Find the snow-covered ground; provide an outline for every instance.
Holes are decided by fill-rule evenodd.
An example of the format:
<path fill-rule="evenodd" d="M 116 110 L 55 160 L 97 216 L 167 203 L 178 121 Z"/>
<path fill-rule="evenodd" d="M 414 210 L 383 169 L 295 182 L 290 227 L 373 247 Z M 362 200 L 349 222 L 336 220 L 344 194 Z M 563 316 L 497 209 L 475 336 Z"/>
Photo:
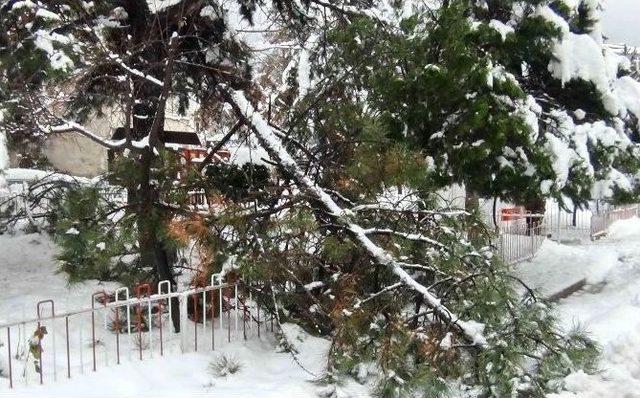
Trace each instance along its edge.
<path fill-rule="evenodd" d="M 90 317 L 82 320 L 71 317 L 71 380 L 66 379 L 66 362 L 64 347 L 64 322 L 60 320 L 54 332 L 50 323 L 45 323 L 48 329 L 44 346 L 45 384 L 40 386 L 31 360 L 13 360 L 15 390 L 9 390 L 6 353 L 6 330 L 0 330 L 0 396 L 30 397 L 131 397 L 148 396 L 173 398 L 212 395 L 228 397 L 254 397 L 257 393 L 261 397 L 317 397 L 321 386 L 313 382 L 323 375 L 329 341 L 311 337 L 294 325 L 285 325 L 286 333 L 300 353 L 297 358 L 306 370 L 296 364 L 291 355 L 278 348 L 272 335 L 263 331 L 259 340 L 254 329 L 246 343 L 240 336 L 226 342 L 226 334 L 217 329 L 215 352 L 209 349 L 208 340 L 201 335 L 200 352 L 193 352 L 193 328 L 189 329 L 187 353 L 181 353 L 178 338 L 165 328 L 165 358 L 160 358 L 156 333 L 153 349 L 144 349 L 144 361 L 138 361 L 135 347 L 131 350 L 127 343 L 127 336 L 121 335 L 121 365 L 115 365 L 114 334 L 102 328 L 102 317 L 97 315 L 97 372 L 92 372 Z M 51 298 L 55 299 L 57 313 L 89 307 L 91 293 L 104 289 L 115 289 L 114 284 L 101 284 L 94 280 L 69 287 L 63 275 L 55 274 L 55 244 L 44 234 L 0 235 L 0 324 L 25 318 L 35 318 L 35 302 Z M 223 356 L 236 360 L 242 368 L 235 374 L 219 378 L 208 366 Z M 12 327 L 12 352 L 25 349 L 25 344 L 35 329 L 35 324 L 29 324 L 26 328 Z M 353 382 L 341 387 L 351 397 L 369 397 L 365 387 Z M 53 333 L 57 339 L 57 382 L 53 382 L 52 366 L 53 358 L 51 347 Z"/>
<path fill-rule="evenodd" d="M 558 303 L 558 316 L 567 328 L 580 323 L 603 348 L 602 373 L 591 376 L 578 372 L 566 378 L 567 391 L 552 397 L 557 398 L 580 397 L 640 397 L 640 218 L 615 223 L 607 237 L 597 242 L 566 246 L 547 240 L 534 260 L 521 264 L 517 270 L 518 275 L 547 295 L 584 277 L 588 286 Z M 141 362 L 124 354 L 123 364 L 115 365 L 115 359 L 98 355 L 98 372 L 92 373 L 90 365 L 90 345 L 85 345 L 85 367 L 82 375 L 74 364 L 72 380 L 65 380 L 64 366 L 59 370 L 58 381 L 39 386 L 33 369 L 27 386 L 18 378 L 16 390 L 9 391 L 7 378 L 0 377 L 0 396 L 25 397 L 132 397 L 136 396 L 181 397 L 208 395 L 232 397 L 317 397 L 322 386 L 312 382 L 318 379 L 296 364 L 289 353 L 279 350 L 272 336 L 263 334 L 261 339 L 251 338 L 246 342 L 239 339 L 230 343 L 216 343 L 216 350 L 182 353 L 173 349 L 163 358 L 145 351 L 145 360 Z M 69 287 L 62 275 L 56 274 L 52 258 L 56 246 L 44 235 L 32 234 L 0 235 L 0 323 L 34 314 L 34 302 L 55 296 L 58 311 L 87 307 L 91 303 L 87 299 L 93 291 L 106 287 L 94 281 Z M 325 366 L 328 341 L 308 336 L 295 326 L 287 325 L 286 329 L 299 350 L 299 359 L 306 369 L 320 377 Z M 216 376 L 208 365 L 223 355 L 237 359 L 241 367 L 238 373 L 224 377 Z M 344 397 L 369 397 L 368 389 L 354 382 L 348 382 L 337 395 Z M 22 363 L 14 364 L 14 372 L 31 367 Z M 0 333 L 0 343 L 5 335 Z"/>
<path fill-rule="evenodd" d="M 580 397 L 585 398 L 620 397 L 640 397 L 640 218 L 616 222 L 610 229 L 608 236 L 597 242 L 575 246 L 564 246 L 547 240 L 536 258 L 532 262 L 521 264 L 517 272 L 531 284 L 547 293 L 553 293 L 559 289 L 586 277 L 587 284 L 584 289 L 559 302 L 558 315 L 567 329 L 577 324 L 586 329 L 602 348 L 601 374 L 590 376 L 581 372 L 575 373 L 566 378 L 566 392 L 552 396 L 558 398 Z"/>

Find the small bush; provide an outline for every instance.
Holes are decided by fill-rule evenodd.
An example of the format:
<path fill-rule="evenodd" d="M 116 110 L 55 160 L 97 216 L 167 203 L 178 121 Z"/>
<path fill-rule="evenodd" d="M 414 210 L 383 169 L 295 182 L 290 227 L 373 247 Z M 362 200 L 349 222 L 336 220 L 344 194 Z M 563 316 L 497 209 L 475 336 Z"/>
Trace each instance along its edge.
<path fill-rule="evenodd" d="M 209 364 L 209 369 L 212 374 L 217 377 L 223 377 L 237 373 L 242 367 L 241 363 L 237 358 L 233 357 L 229 357 L 225 355 L 221 355 L 218 357 Z"/>
<path fill-rule="evenodd" d="M 150 345 L 149 343 L 149 339 L 148 335 L 144 333 L 140 334 L 136 332 L 134 336 L 134 346 L 136 350 L 141 350 L 139 349 L 145 350 L 149 349 Z"/>

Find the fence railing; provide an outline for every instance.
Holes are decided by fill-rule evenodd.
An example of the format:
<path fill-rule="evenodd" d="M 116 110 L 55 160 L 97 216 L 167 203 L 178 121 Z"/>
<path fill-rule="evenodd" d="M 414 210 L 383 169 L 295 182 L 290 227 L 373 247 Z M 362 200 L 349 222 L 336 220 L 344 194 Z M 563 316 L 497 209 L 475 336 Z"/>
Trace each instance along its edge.
<path fill-rule="evenodd" d="M 611 225 L 617 221 L 640 216 L 640 205 L 631 205 L 627 206 L 616 207 L 592 216 L 590 226 L 590 234 L 592 239 L 595 239 L 605 234 Z"/>
<path fill-rule="evenodd" d="M 617 221 L 640 216 L 640 204 L 621 206 L 609 206 L 598 209 L 596 213 L 584 211 L 571 213 L 563 211 L 559 208 L 548 209 L 544 214 L 509 214 L 509 220 L 498 222 L 496 244 L 497 250 L 502 259 L 509 264 L 515 264 L 533 258 L 546 238 L 559 241 L 566 240 L 588 238 L 592 240 L 604 235 L 612 224 Z"/>
<path fill-rule="evenodd" d="M 130 297 L 130 289 L 123 287 L 110 294 L 104 291 L 98 291 L 91 296 L 91 307 L 57 314 L 54 300 L 44 300 L 36 304 L 36 318 L 22 319 L 1 324 L 0 345 L 0 374 L 8 379 L 10 389 L 20 385 L 41 384 L 119 364 L 125 361 L 140 360 L 172 353 L 181 353 L 203 350 L 214 350 L 222 344 L 261 336 L 261 329 L 273 328 L 273 317 L 260 309 L 253 299 L 251 287 L 240 281 L 236 283 L 222 283 L 219 274 L 213 276 L 209 286 L 173 293 L 169 281 L 163 281 L 154 286 L 156 294 L 152 294 L 152 287 L 148 284 L 139 285 L 135 290 L 135 297 Z M 179 325 L 179 332 L 172 326 Z M 178 306 L 180 311 L 175 311 L 174 306 Z"/>
<path fill-rule="evenodd" d="M 540 222 L 540 217 L 533 217 L 529 219 L 517 219 L 501 226 L 497 234 L 496 245 L 497 251 L 503 261 L 511 265 L 528 260 L 533 258 L 544 241 L 546 237 L 543 233 L 543 226 Z"/>

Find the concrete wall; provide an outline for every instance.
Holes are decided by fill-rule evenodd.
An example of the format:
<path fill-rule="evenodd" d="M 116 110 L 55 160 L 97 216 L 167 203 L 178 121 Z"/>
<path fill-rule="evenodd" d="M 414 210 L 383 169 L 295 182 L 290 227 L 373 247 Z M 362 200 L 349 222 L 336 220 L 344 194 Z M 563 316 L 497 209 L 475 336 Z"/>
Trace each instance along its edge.
<path fill-rule="evenodd" d="M 48 137 L 45 142 L 43 152 L 53 167 L 62 172 L 73 175 L 91 177 L 107 172 L 107 149 L 85 137 L 73 132 L 69 132 Z M 115 128 L 122 125 L 122 113 L 107 110 L 102 116 L 90 118 L 84 125 L 87 129 L 104 138 L 110 138 Z"/>
<path fill-rule="evenodd" d="M 43 148 L 43 152 L 53 167 L 62 172 L 76 176 L 93 177 L 106 172 L 108 167 L 107 149 L 85 137 L 73 132 L 48 137 Z M 85 125 L 89 130 L 104 138 L 110 138 L 117 127 L 122 127 L 124 120 L 122 113 L 117 111 L 107 110 L 102 116 L 90 118 Z M 164 130 L 185 131 L 195 131 L 195 126 L 193 120 L 171 116 L 166 116 Z"/>

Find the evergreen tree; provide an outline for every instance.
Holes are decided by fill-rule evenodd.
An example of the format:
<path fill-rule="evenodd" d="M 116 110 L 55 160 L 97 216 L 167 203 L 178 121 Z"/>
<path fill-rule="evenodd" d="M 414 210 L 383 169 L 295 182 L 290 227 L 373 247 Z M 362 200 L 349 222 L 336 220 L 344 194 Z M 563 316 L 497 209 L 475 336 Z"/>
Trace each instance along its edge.
<path fill-rule="evenodd" d="M 349 16 L 350 23 L 337 25 L 321 46 L 323 55 L 315 70 L 319 82 L 325 76 L 343 76 L 344 90 L 335 99 L 353 103 L 357 112 L 383 125 L 387 138 L 408 143 L 423 151 L 432 170 L 431 177 L 437 186 L 446 187 L 454 183 L 464 184 L 469 192 L 485 197 L 496 197 L 519 203 L 530 203 L 544 197 L 554 197 L 564 204 L 586 205 L 591 199 L 632 200 L 638 192 L 635 176 L 638 170 L 637 126 L 616 92 L 616 84 L 638 84 L 620 79 L 625 73 L 626 62 L 603 49 L 595 1 L 578 2 L 573 10 L 563 1 L 472 1 L 446 1 L 434 9 L 421 7 L 405 18 L 398 10 L 395 23 L 384 20 Z M 587 46 L 593 59 L 576 61 L 571 48 Z M 357 138 L 359 118 L 349 117 L 343 123 L 356 122 L 349 129 Z M 324 124 L 324 114 L 318 111 L 314 129 Z M 318 92 L 326 97 L 326 85 L 318 84 Z M 334 103 L 323 102 L 330 109 Z"/>
<path fill-rule="evenodd" d="M 375 381 L 382 396 L 439 396 L 456 382 L 487 396 L 541 395 L 561 389 L 560 378 L 574 370 L 592 371 L 597 348 L 580 333 L 565 333 L 557 327 L 549 305 L 521 287 L 492 251 L 488 233 L 466 234 L 470 225 L 481 225 L 474 216 L 439 205 L 436 188 L 462 180 L 480 193 L 519 197 L 536 195 L 543 182 L 557 177 L 531 117 L 542 113 L 515 74 L 497 61 L 513 56 L 499 53 L 502 33 L 468 21 L 477 4 L 446 0 L 438 10 L 400 8 L 383 2 L 260 2 L 284 31 L 272 40 L 298 40 L 305 49 L 292 55 L 286 50 L 273 56 L 286 67 L 255 71 L 249 46 L 231 35 L 229 9 L 216 1 L 172 1 L 151 9 L 144 2 L 95 1 L 91 4 L 79 1 L 42 4 L 10 1 L 2 7 L 2 92 L 6 97 L 4 128 L 19 126 L 30 135 L 75 132 L 122 153 L 106 181 L 129 191 L 125 203 L 106 200 L 97 187 L 77 186 L 62 192 L 52 223 L 62 247 L 66 270 L 80 279 L 92 274 L 125 281 L 124 272 L 151 273 L 161 280 L 174 278 L 172 251 L 177 247 L 194 247 L 201 256 L 192 283 L 204 283 L 225 264 L 253 282 L 254 298 L 281 323 L 292 321 L 332 340 L 326 382 L 337 382 L 346 374 L 357 375 L 362 382 Z M 267 151 L 270 168 L 221 166 L 190 170 L 181 180 L 179 156 L 160 144 L 168 101 L 176 97 L 185 111 L 193 98 L 209 125 L 259 144 Z M 94 135 L 81 123 L 108 106 L 122 109 L 126 139 L 114 142 Z M 203 214 L 187 204 L 188 192 L 196 187 L 216 195 L 216 206 Z M 551 39 L 521 39 L 542 65 L 551 58 Z M 536 18 L 523 24 L 537 35 L 558 37 L 557 28 Z M 508 17 L 510 1 L 491 2 L 485 11 Z M 248 20 L 257 15 L 256 2 L 240 1 L 237 8 Z M 307 71 L 312 64 L 324 82 L 314 87 Z M 523 192 L 504 188 L 517 183 Z M 273 74 L 283 72 L 284 84 Z M 125 254 L 139 259 L 134 265 Z"/>

